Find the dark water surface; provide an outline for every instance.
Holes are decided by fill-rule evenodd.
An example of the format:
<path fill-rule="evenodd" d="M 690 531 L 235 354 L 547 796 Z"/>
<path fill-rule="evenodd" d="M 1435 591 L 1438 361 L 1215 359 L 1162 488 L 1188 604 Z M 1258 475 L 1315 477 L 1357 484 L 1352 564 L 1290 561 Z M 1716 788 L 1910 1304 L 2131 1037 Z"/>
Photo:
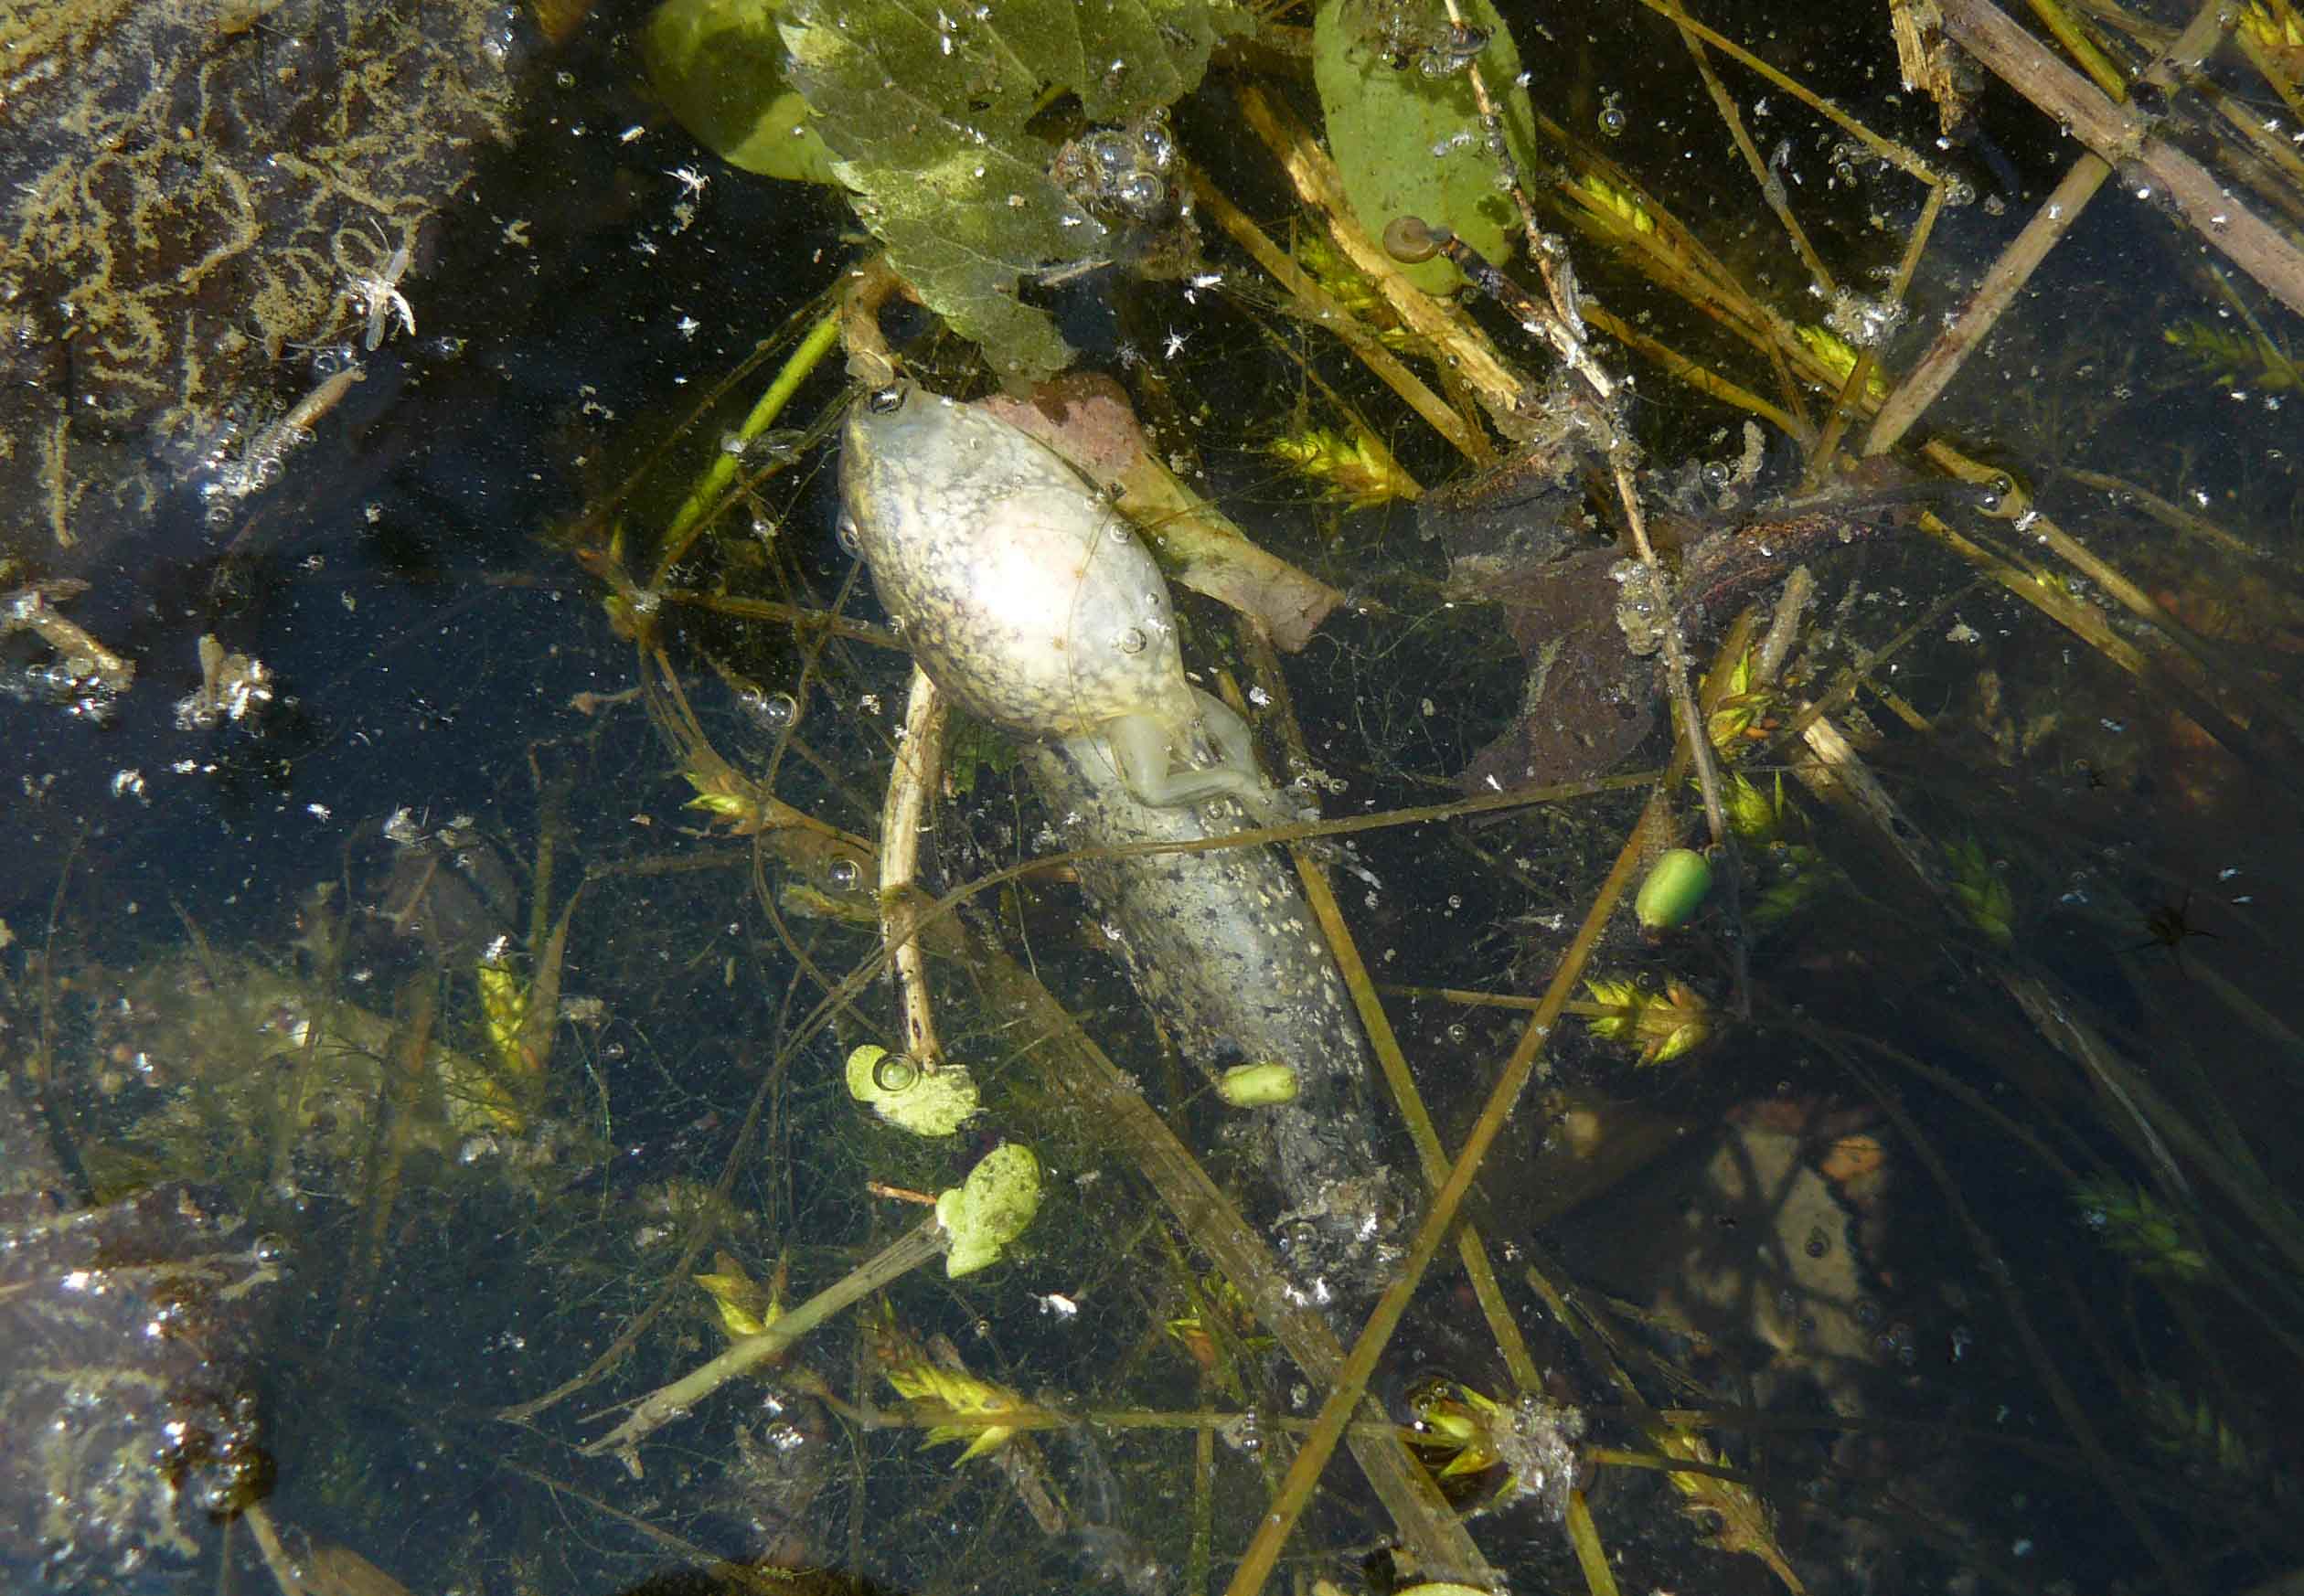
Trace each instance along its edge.
<path fill-rule="evenodd" d="M 739 173 L 699 149 L 647 96 L 632 43 L 642 16 L 610 8 L 559 48 L 524 37 L 502 144 L 482 141 L 396 286 L 418 325 L 366 348 L 348 312 L 332 341 L 264 368 L 290 397 L 361 367 L 269 486 L 218 503 L 157 425 L 104 434 L 160 486 L 73 548 L 48 536 L 38 460 L 5 461 L 11 587 L 84 581 L 59 611 L 135 663 L 115 695 L 60 681 L 43 637 L 8 633 L 0 745 L 0 1410 L 11 1431 L 85 1439 L 50 1471 L 0 1466 L 0 1564 L 14 1587 L 123 1591 L 1221 1590 L 1324 1391 L 1281 1357 L 1176 1225 L 1134 1153 L 1032 1068 L 1019 1007 L 981 959 L 933 964 L 945 1045 L 985 1090 L 987 1113 L 959 1138 L 911 1139 L 863 1115 L 841 1077 L 849 1048 L 898 1045 L 859 839 L 873 835 L 901 719 L 907 665 L 834 530 L 829 418 L 847 396 L 837 350 L 743 458 L 752 484 L 660 573 L 665 527 L 844 273 L 867 252 L 838 197 Z M 1942 516 L 1978 556 L 1849 488 L 1810 561 L 1819 585 L 1786 695 L 1760 706 L 1733 771 L 1744 782 L 1743 881 L 1664 939 L 1620 911 L 1587 974 L 1686 994 L 1710 1039 L 1644 1067 L 1583 1014 L 1561 1019 L 1468 1206 L 1539 1379 L 1501 1350 L 1451 1246 L 1441 1251 L 1370 1388 L 1429 1465 L 1456 1456 L 1435 1429 L 1494 1399 L 1508 1430 L 1579 1414 L 1577 1477 L 1624 1590 L 1779 1588 L 1764 1547 L 1811 1591 L 2270 1589 L 2304 1562 L 2296 1512 L 2304 1221 L 2299 1218 L 2297 964 L 2281 927 L 2303 864 L 2297 318 L 2117 176 L 1910 436 L 1885 480 L 1897 492 L 1935 479 L 1913 443 L 1933 440 L 2006 475 L 2047 520 Z M 1187 660 L 1255 709 L 1266 763 L 1331 819 L 1459 798 L 1484 750 L 1545 701 L 1545 560 L 1603 548 L 1604 473 L 1570 472 L 1469 563 L 1470 533 L 1403 502 L 1349 513 L 1281 462 L 1275 440 L 1364 425 L 1424 484 L 1467 463 L 1288 303 L 1201 210 L 1202 271 L 1151 281 L 1120 266 L 1039 290 L 1083 365 L 1121 379 L 1164 458 L 1261 543 L 1348 597 L 1275 668 L 1204 598 L 1179 600 Z M 1362 833 L 1324 857 L 1411 1072 L 1451 1149 L 1463 1142 L 1650 790 Z M 1829 309 L 1744 169 L 1685 46 L 1648 11 L 1517 9 L 1529 96 L 1584 154 L 1554 152 L 1530 182 L 1587 292 L 1641 335 L 1820 423 L 1828 408 L 1559 198 L 1596 154 L 1787 325 Z M 1997 84 L 1942 148 L 1881 19 L 1757 7 L 1702 19 L 1959 176 L 1880 357 L 1893 385 L 2033 212 L 2079 147 Z M 848 1312 L 642 1444 L 637 1470 L 580 1451 L 622 1405 L 722 1351 L 722 1317 L 692 1277 L 784 1275 L 797 1303 L 919 1221 L 866 1183 L 935 1192 L 1004 1138 L 1031 1142 L 1050 1172 L 1019 1254 L 958 1281 L 935 1267 Z M 1065 882 L 1029 878 L 979 895 L 967 923 L 1028 964 L 1229 1188 L 1253 1193 L 1246 1144 L 1100 945 L 1108 932 Z M 1803 445 L 1597 339 L 1652 510 L 1706 535 L 1758 517 L 1804 467 Z M 1716 52 L 1710 58 L 1840 283 L 1881 293 L 1925 190 Z M 962 726 L 928 839 L 926 875 L 942 892 L 1051 848 L 1050 821 L 997 738 Z M 1283 52 L 1229 59 L 1175 112 L 1177 136 L 1216 186 L 1284 240 L 1299 225 L 1285 183 L 1237 107 L 1248 79 L 1315 113 Z M 1557 1516 L 1563 1486 L 1468 1464 L 1442 1483 L 1513 1591 L 1587 1589 Z M 1077 1420 L 958 1464 L 891 1391 L 942 1339 L 973 1375 Z M 1282 1572 L 1364 1590 L 1408 1584 L 1392 1524 L 1349 1459 L 1331 1463 Z M 1670 718 L 1604 619 L 1595 678 L 1635 686 L 1593 769 L 1656 770 Z M 928 316 L 884 319 L 922 379 L 954 392 L 990 387 Z M 1879 795 L 1867 810 L 1818 772 L 1802 705 L 1820 702 Z M 2240 64 L 2212 69 L 2235 115 L 2294 149 L 2291 114 Z M 2172 96 L 2166 137 L 2216 157 L 2236 138 L 2206 94 Z M 767 793 L 813 821 L 753 835 L 694 796 Z M 1732 1472 L 1698 1504 L 1626 1452 L 1692 1456 Z M 1493 304 L 1475 306 L 1508 361 L 1541 388 L 1550 362 Z M 1689 618 L 1701 665 L 1731 604 Z M 1378 1148 L 1418 1190 L 1403 1132 Z"/>

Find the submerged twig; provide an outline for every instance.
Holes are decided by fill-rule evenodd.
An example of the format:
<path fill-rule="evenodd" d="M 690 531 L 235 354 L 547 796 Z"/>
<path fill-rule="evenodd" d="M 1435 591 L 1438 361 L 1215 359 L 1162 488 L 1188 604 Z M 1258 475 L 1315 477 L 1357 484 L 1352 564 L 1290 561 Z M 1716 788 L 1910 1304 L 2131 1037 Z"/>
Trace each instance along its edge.
<path fill-rule="evenodd" d="M 773 426 L 801 385 L 816 371 L 840 336 L 841 325 L 837 309 L 823 309 L 723 448 L 715 453 L 666 527 L 654 580 L 659 587 L 726 500 L 735 484 L 742 450 Z"/>
<path fill-rule="evenodd" d="M 1308 905 L 1328 945 L 1394 1101 L 1408 1129 L 1429 1189 L 1437 1190 L 1445 1182 L 1449 1168 L 1445 1150 L 1415 1083 L 1404 1054 L 1316 853 L 1299 843 L 1288 850 Z M 1457 1250 L 1491 1333 L 1514 1383 L 1524 1393 L 1542 1390 L 1542 1379 L 1502 1292 L 1478 1226 L 1468 1219 L 1458 1235 Z M 1260 678 L 1271 684 L 1293 759 L 1308 766 L 1309 757 L 1288 702 L 1276 659 L 1266 648 L 1258 661 Z"/>
<path fill-rule="evenodd" d="M 1949 0 L 1945 6 L 1947 30 L 1963 47 L 2099 154 L 2117 165 L 2132 165 L 2151 180 L 2149 189 L 2163 195 L 2197 233 L 2292 309 L 2304 314 L 2304 251 L 2242 203 L 2192 157 L 2152 134 L 2148 118 L 2103 96 L 1987 0 Z M 2174 88 L 2223 37 L 2234 12 L 2213 3 L 2203 9 L 2145 78 L 2163 88 Z"/>
<path fill-rule="evenodd" d="M 1309 321 L 1334 333 L 1354 355 L 1476 466 L 1490 463 L 1496 452 L 1485 435 L 1451 408 L 1307 272 L 1197 167 L 1191 174 L 1197 203 L 1284 288 L 1304 306 Z"/>
<path fill-rule="evenodd" d="M 1338 249 L 1375 284 L 1403 325 L 1451 365 L 1488 408 L 1501 430 L 1511 434 L 1533 402 L 1523 383 L 1477 326 L 1405 281 L 1382 249 L 1354 219 L 1339 173 L 1311 136 L 1283 107 L 1253 85 L 1242 85 L 1238 96 L 1248 123 L 1277 155 L 1299 198 L 1323 218 Z"/>
<path fill-rule="evenodd" d="M 53 605 L 86 591 L 87 582 L 73 578 L 33 583 L 0 596 L 0 638 L 18 629 L 31 632 L 57 654 L 65 670 L 75 677 L 89 678 L 111 692 L 123 692 L 133 683 L 135 663 L 104 646 L 91 632 L 59 613 Z"/>
<path fill-rule="evenodd" d="M 1665 793 L 1684 774 L 1686 743 L 1702 739 L 1702 719 L 1692 718 L 1663 784 L 1645 806 L 1563 958 L 1420 1227 L 1397 1278 L 1378 1303 L 1333 1382 L 1313 1428 L 1227 1586 L 1227 1596 L 1253 1596 L 1261 1590 L 1344 1431 L 1345 1424 L 1364 1396 L 1367 1381 L 1443 1241 L 1455 1225 L 1477 1172 L 1531 1080 L 1546 1043 L 1609 919 L 1647 858 L 1654 838 L 1662 834 L 1670 807 Z"/>
<path fill-rule="evenodd" d="M 635 1450 L 639 1441 L 686 1411 L 722 1385 L 774 1360 L 798 1340 L 856 1301 L 942 1254 L 946 1243 L 942 1224 L 933 1215 L 825 1290 L 781 1316 L 761 1333 L 740 1339 L 714 1359 L 642 1399 L 615 1429 L 581 1449 L 586 1455 L 620 1454 L 636 1478 L 641 1473 Z"/>
<path fill-rule="evenodd" d="M 1215 1262 L 1261 1322 L 1275 1336 L 1308 1380 L 1339 1390 L 1347 1357 L 1329 1325 L 1310 1306 L 1265 1242 L 1127 1078 L 1027 970 L 995 947 L 978 949 L 977 970 L 993 995 L 1020 1019 L 1027 1042 L 1019 1051 L 1036 1065 L 1044 1084 L 1087 1115 L 1132 1158 L 1196 1248 Z M 1498 1578 L 1424 1469 L 1389 1429 L 1376 1434 L 1355 1428 L 1349 1443 L 1405 1542 L 1426 1571 L 1490 1587 Z M 1318 1452 L 1324 1463 L 1354 1415 L 1381 1420 L 1381 1413 L 1362 1400 L 1364 1371 Z"/>
<path fill-rule="evenodd" d="M 904 1050 L 926 1072 L 938 1069 L 943 1057 L 933 1021 L 912 888 L 917 874 L 920 839 L 928 794 L 941 768 L 945 718 L 942 696 L 927 675 L 915 666 L 912 675 L 903 725 L 889 780 L 882 814 L 880 888 L 882 934 L 888 958 L 897 976 Z"/>

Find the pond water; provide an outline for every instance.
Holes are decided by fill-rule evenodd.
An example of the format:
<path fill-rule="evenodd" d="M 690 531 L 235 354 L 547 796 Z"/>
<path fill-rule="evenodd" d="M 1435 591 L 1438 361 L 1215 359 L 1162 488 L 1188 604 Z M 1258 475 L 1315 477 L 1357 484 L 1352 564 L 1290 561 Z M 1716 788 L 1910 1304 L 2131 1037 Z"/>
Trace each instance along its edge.
<path fill-rule="evenodd" d="M 2134 159 L 2083 189 L 2103 96 L 2031 65 L 2003 18 L 1959 10 L 1956 115 L 1901 81 L 1887 18 L 1768 7 L 1504 9 L 1453 27 L 1436 5 L 989 7 L 929 17 L 860 0 L 793 8 L 794 75 L 864 197 L 728 163 L 784 54 L 751 7 L 339 8 L 288 4 L 166 19 L 58 4 L 23 24 L 1 298 L 9 804 L 0 823 L 0 1566 L 11 1589 L 357 1591 L 1548 1590 L 2275 1590 L 2299 1577 L 2300 1002 L 2281 920 L 2304 861 L 2304 496 L 2299 480 L 2304 24 L 2267 0 L 2224 48 L 2145 93 Z M 933 658 L 942 610 L 891 615 L 840 524 L 844 409 L 899 403 L 890 373 L 1059 437 L 1091 567 L 1141 547 L 1174 599 L 1114 636 L 1244 714 L 1282 841 L 1221 845 L 1241 813 L 1138 804 L 1111 724 L 1063 754 L 1023 746 L 965 686 L 939 724 L 912 717 L 910 638 Z M 1510 280 L 1456 294 L 1389 293 L 1323 229 L 1341 184 L 1380 236 L 1412 195 Z M 1501 110 L 1515 176 L 1587 335 L 1576 370 L 1471 102 L 1467 61 Z M 2084 22 L 2109 72 L 2139 76 L 2191 18 L 2100 5 Z M 1669 847 L 1712 855 L 1701 900 L 1644 930 L 1633 896 Z M 1676 669 L 1707 693 L 1718 823 L 1673 742 Z M 932 531 L 1029 457 L 1008 421 L 986 467 L 933 480 Z M 952 1093 L 965 1065 L 976 1112 L 914 1135 L 890 1094 Z M 1039 1174 L 1029 1223 L 987 1185 L 1023 1146 Z M 708 116 L 673 37 L 730 71 Z M 1207 764 L 1219 710 L 1155 756 Z M 925 950 L 891 973 L 880 906 Z M 1136 17 L 1147 52 L 1083 66 Z M 724 1356 L 752 1367 L 650 1398 Z M 915 834 L 914 890 L 879 889 Z M 1642 585 L 1647 536 L 1680 597 Z"/>

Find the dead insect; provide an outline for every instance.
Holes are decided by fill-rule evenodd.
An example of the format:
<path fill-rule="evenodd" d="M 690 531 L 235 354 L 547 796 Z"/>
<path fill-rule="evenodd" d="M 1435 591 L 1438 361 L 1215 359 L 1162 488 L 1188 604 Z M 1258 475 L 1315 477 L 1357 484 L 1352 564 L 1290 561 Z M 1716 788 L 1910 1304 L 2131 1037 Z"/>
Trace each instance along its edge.
<path fill-rule="evenodd" d="M 412 336 L 417 329 L 412 308 L 399 285 L 412 261 L 411 247 L 404 240 L 386 257 L 379 251 L 380 268 L 368 273 L 348 272 L 349 284 L 339 293 L 339 301 L 366 314 L 364 347 L 370 352 L 379 349 L 394 320 L 404 333 Z M 380 245 L 390 242 L 379 228 Z"/>
<path fill-rule="evenodd" d="M 2155 908 L 2145 917 L 2144 928 L 2149 933 L 2147 940 L 2124 951 L 2133 952 L 2155 946 L 2167 948 L 2181 972 L 2182 968 L 2181 942 L 2190 938 L 2221 939 L 2219 934 L 2192 925 L 2188 917 L 2193 895 L 2188 890 L 2181 905 L 2162 904 Z"/>

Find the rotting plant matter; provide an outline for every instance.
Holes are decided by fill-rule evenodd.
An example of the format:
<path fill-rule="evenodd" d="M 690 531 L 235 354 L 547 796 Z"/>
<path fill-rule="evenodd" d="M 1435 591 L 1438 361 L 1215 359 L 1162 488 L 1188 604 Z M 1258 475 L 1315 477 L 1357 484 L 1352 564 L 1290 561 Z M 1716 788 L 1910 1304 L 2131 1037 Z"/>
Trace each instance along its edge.
<path fill-rule="evenodd" d="M 7 61 L 0 173 L 0 456 L 16 462 L 1 509 L 20 548 L 38 550 L 128 528 L 173 487 L 226 473 L 266 426 L 307 393 L 309 352 L 345 337 L 375 352 L 389 322 L 413 332 L 411 262 L 427 244 L 427 225 L 470 179 L 475 152 L 508 133 L 513 78 L 528 46 L 518 12 L 481 0 L 416 5 L 388 0 L 249 6 L 227 0 L 166 5 L 123 0 L 37 0 L 0 13 L 0 58 Z"/>

